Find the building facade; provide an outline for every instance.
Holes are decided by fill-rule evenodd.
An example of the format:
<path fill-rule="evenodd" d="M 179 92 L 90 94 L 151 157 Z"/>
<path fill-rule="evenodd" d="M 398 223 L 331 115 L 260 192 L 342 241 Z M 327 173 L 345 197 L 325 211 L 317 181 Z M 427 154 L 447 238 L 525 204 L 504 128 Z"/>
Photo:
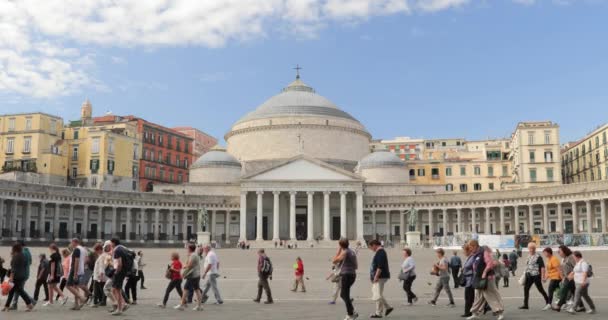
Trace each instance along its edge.
<path fill-rule="evenodd" d="M 357 242 L 379 237 L 396 241 L 407 241 L 405 229 L 419 231 L 427 241 L 441 235 L 460 233 L 499 234 L 571 234 L 607 232 L 606 203 L 608 196 L 608 180 L 561 186 L 544 183 L 534 189 L 488 190 L 473 193 L 445 192 L 445 185 L 411 183 L 408 167 L 397 154 L 386 150 L 370 151 L 371 135 L 362 123 L 316 92 L 298 77 L 291 84 L 237 121 L 225 135 L 226 150 L 213 149 L 192 163 L 190 182 L 179 184 L 156 184 L 152 193 L 121 192 L 35 185 L 11 181 L 0 181 L 0 217 L 3 239 L 11 240 L 21 237 L 42 240 L 66 240 L 77 235 L 89 241 L 119 236 L 128 243 L 169 244 L 189 240 L 200 228 L 211 233 L 212 240 L 226 246 L 241 241 L 250 242 L 253 247 L 269 247 L 281 239 L 304 247 L 335 246 L 335 241 L 343 237 Z M 498 146 L 472 143 L 480 148 L 482 153 L 496 152 Z M 150 128 L 147 139 L 158 143 L 157 130 Z M 406 225 L 406 214 L 416 214 L 416 223 Z M 500 169 L 494 168 L 494 174 L 481 171 L 480 176 L 495 176 Z M 203 211 L 209 214 L 209 224 L 204 223 Z M 544 130 L 524 127 L 523 134 L 529 131 Z M 536 143 L 527 146 L 540 150 Z"/>
<path fill-rule="evenodd" d="M 174 127 L 173 130 L 181 133 L 191 138 L 192 139 L 192 143 L 191 147 L 193 155 L 193 159 L 197 159 L 201 157 L 205 153 L 218 144 L 217 139 L 206 133 L 198 129 L 191 127 Z"/>
<path fill-rule="evenodd" d="M 43 113 L 25 113 L 21 114 L 0 115 L 0 162 L 2 166 L 0 177 L 2 179 L 45 184 L 66 185 L 67 171 L 65 148 L 61 139 L 63 120 L 55 116 Z"/>
<path fill-rule="evenodd" d="M 562 163 L 563 183 L 567 184 L 589 182 L 608 179 L 608 142 L 607 138 L 608 132 L 608 124 L 601 126 L 584 137 L 580 141 L 568 144 L 562 149 Z"/>

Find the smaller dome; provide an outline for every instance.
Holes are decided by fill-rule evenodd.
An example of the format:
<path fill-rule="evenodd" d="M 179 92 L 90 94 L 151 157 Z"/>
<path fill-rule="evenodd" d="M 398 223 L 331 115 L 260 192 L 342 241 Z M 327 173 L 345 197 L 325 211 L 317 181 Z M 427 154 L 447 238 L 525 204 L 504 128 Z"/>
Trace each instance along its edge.
<path fill-rule="evenodd" d="M 359 170 L 362 169 L 378 168 L 387 167 L 404 167 L 406 166 L 405 162 L 401 160 L 398 156 L 391 152 L 383 150 L 379 151 L 376 151 L 368 155 L 359 161 L 358 168 Z"/>
<path fill-rule="evenodd" d="M 191 169 L 201 168 L 208 167 L 230 167 L 241 168 L 241 163 L 233 156 L 228 153 L 224 150 L 220 149 L 215 149 L 203 154 L 200 158 L 195 161 L 191 167 Z"/>

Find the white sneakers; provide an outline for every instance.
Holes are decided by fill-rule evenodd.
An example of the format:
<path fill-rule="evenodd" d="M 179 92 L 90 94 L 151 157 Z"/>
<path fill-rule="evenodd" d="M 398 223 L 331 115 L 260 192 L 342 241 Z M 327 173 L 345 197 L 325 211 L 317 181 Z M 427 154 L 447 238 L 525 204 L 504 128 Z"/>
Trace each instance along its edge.
<path fill-rule="evenodd" d="M 548 304 L 541 310 L 545 311 L 550 310 L 552 308 L 551 304 Z"/>
<path fill-rule="evenodd" d="M 176 310 L 184 311 L 183 310 L 185 309 L 184 305 L 180 304 L 178 305 L 177 305 L 173 308 Z"/>
<path fill-rule="evenodd" d="M 469 317 L 465 319 L 467 320 L 472 320 L 479 319 L 479 316 L 475 314 L 474 314 Z"/>

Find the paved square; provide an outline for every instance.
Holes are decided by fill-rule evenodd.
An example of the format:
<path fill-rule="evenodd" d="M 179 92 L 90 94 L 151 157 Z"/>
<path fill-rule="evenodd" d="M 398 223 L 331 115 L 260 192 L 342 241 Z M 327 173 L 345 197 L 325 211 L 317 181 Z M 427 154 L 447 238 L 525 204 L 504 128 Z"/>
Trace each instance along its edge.
<path fill-rule="evenodd" d="M 345 309 L 340 299 L 334 306 L 328 304 L 332 284 L 325 280 L 330 270 L 330 259 L 336 250 L 323 249 L 267 250 L 276 271 L 271 286 L 275 300 L 275 305 L 254 304 L 251 300 L 256 293 L 256 250 L 221 249 L 217 251 L 221 264 L 220 290 L 225 301 L 224 305 L 207 305 L 201 313 L 190 310 L 176 311 L 170 307 L 177 303 L 176 292 L 170 298 L 167 309 L 160 309 L 155 306 L 161 301 L 167 281 L 164 277 L 164 271 L 169 261 L 169 255 L 175 249 L 144 249 L 146 266 L 145 270 L 147 290 L 138 290 L 138 305 L 132 306 L 120 319 L 179 317 L 181 319 L 245 319 L 249 320 L 288 319 L 344 319 Z M 414 290 L 420 298 L 418 304 L 412 307 L 404 306 L 405 296 L 400 283 L 396 278 L 401 260 L 401 251 L 397 249 L 388 249 L 393 276 L 387 286 L 385 295 L 396 309 L 389 318 L 400 319 L 459 319 L 463 311 L 463 289 L 454 290 L 457 308 L 452 309 L 445 307 L 447 301 L 442 294 L 437 307 L 427 306 L 435 279 L 428 274 L 435 254 L 429 249 L 415 251 L 418 278 L 414 284 Z M 523 289 L 517 283 L 517 278 L 511 278 L 511 287 L 500 289 L 506 308 L 506 319 L 567 319 L 572 315 L 541 310 L 543 303 L 534 288 L 531 292 L 531 310 L 523 312 L 516 309 L 522 304 Z M 0 313 L 0 319 L 35 319 L 58 320 L 80 319 L 95 320 L 113 318 L 102 308 L 94 309 L 86 307 L 79 312 L 69 311 L 68 307 L 43 307 L 41 302 L 32 313 L 21 312 Z M 583 252 L 594 267 L 595 274 L 590 291 L 599 309 L 596 315 L 576 315 L 582 319 L 605 319 L 603 304 L 608 302 L 608 279 L 605 275 L 608 270 L 606 252 Z M 367 319 L 374 308 L 371 298 L 371 287 L 367 271 L 372 253 L 364 248 L 359 254 L 359 272 L 353 290 L 354 304 L 361 318 Z M 304 261 L 307 293 L 294 293 L 290 291 L 293 278 L 293 265 L 297 256 L 301 256 Z M 36 256 L 42 252 L 48 252 L 43 248 L 30 248 L 35 261 L 32 268 L 34 274 L 37 267 Z M 1 247 L 0 255 L 8 260 L 9 247 Z M 33 294 L 34 280 L 28 282 L 28 294 Z M 185 254 L 184 249 L 177 249 L 183 261 Z M 212 295 L 208 303 L 215 302 Z M 523 269 L 520 262 L 519 272 Z M 7 297 L 2 297 L 3 304 Z"/>

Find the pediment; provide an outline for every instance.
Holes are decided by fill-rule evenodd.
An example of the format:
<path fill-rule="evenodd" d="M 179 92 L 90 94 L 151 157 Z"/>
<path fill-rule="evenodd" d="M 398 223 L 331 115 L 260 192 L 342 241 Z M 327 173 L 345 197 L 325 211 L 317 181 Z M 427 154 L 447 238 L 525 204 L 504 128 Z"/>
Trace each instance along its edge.
<path fill-rule="evenodd" d="M 357 181 L 362 179 L 355 174 L 333 166 L 318 160 L 308 158 L 303 156 L 299 156 L 278 165 L 250 175 L 243 178 L 244 180 L 255 181 Z"/>

